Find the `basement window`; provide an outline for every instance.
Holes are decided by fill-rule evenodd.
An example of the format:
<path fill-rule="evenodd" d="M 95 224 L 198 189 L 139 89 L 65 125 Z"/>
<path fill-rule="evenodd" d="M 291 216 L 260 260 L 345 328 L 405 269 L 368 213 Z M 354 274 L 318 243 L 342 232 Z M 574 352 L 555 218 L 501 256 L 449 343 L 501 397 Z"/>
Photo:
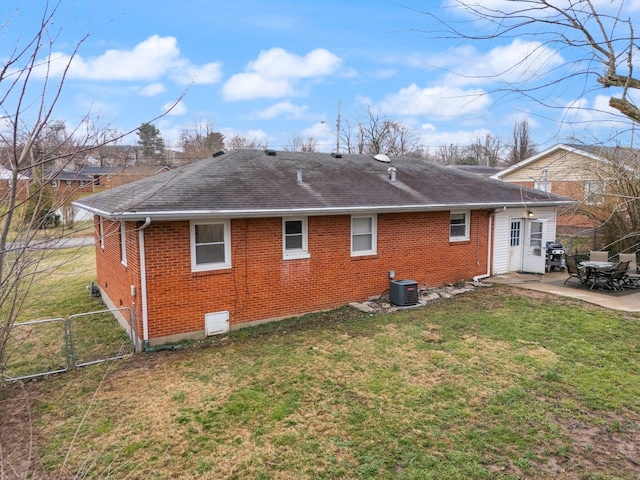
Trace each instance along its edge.
<path fill-rule="evenodd" d="M 231 268 L 230 230 L 230 224 L 228 220 L 221 221 L 201 222 L 191 221 L 190 226 L 192 271 L 201 271 Z"/>
<path fill-rule="evenodd" d="M 287 218 L 283 219 L 283 259 L 297 259 L 310 258 L 308 247 L 307 218 L 305 217 L 292 219 Z"/>

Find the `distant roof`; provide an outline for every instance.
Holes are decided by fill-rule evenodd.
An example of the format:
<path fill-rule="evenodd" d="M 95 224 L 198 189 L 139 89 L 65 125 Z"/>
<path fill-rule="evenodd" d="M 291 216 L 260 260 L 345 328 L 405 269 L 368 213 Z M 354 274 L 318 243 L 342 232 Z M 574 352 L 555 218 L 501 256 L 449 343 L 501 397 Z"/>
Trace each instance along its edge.
<path fill-rule="evenodd" d="M 478 175 L 489 176 L 493 175 L 501 171 L 503 169 L 499 167 L 493 167 L 477 165 L 449 165 L 450 168 L 454 168 Z"/>
<path fill-rule="evenodd" d="M 88 167 L 84 166 L 86 167 L 81 168 L 80 173 L 87 175 L 107 175 L 119 173 L 123 171 L 124 167 L 119 166 L 99 167 Z"/>
<path fill-rule="evenodd" d="M 87 181 L 92 180 L 92 177 L 81 172 L 63 169 L 61 170 L 57 170 L 45 171 L 43 174 L 45 179 L 49 180 L 53 179 L 63 181 Z"/>
<path fill-rule="evenodd" d="M 384 212 L 492 208 L 514 206 L 557 206 L 575 203 L 568 198 L 495 180 L 410 157 L 390 157 L 390 163 L 378 161 L 367 155 L 343 155 L 337 159 L 331 154 L 251 150 L 235 150 L 114 188 L 76 201 L 77 206 L 106 217 L 132 219 L 156 218 L 181 219 L 214 216 L 236 217 L 329 214 L 363 212 Z M 395 169 L 396 181 L 390 179 L 390 168 Z"/>
<path fill-rule="evenodd" d="M 625 159 L 631 157 L 640 157 L 640 150 L 636 149 L 618 147 L 598 146 L 593 146 L 577 144 L 557 144 L 520 162 L 510 166 L 492 175 L 492 178 L 499 179 L 506 175 L 525 167 L 534 162 L 557 150 L 562 150 L 601 162 L 609 162 L 612 158 Z"/>

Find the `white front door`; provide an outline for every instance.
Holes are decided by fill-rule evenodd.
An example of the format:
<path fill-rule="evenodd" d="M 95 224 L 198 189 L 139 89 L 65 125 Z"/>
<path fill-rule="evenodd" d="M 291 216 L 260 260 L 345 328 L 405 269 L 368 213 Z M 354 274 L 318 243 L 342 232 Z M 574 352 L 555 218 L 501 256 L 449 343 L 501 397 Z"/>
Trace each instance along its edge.
<path fill-rule="evenodd" d="M 543 245 L 545 221 L 539 220 L 532 220 L 524 219 L 525 227 L 524 250 L 522 271 L 530 273 L 545 273 L 545 249 Z"/>

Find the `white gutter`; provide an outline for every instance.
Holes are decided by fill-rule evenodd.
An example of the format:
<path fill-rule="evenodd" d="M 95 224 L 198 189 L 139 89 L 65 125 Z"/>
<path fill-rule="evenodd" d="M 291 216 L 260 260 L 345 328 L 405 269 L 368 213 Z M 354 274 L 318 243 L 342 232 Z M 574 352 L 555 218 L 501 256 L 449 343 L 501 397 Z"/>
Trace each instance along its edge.
<path fill-rule="evenodd" d="M 138 228 L 139 240 L 140 267 L 141 285 L 141 304 L 142 310 L 143 332 L 143 349 L 147 348 L 149 340 L 148 321 L 147 298 L 146 270 L 145 255 L 144 230 L 151 224 L 151 218 L 147 217 L 143 225 Z"/>
<path fill-rule="evenodd" d="M 487 261 L 487 273 L 473 277 L 473 282 L 477 283 L 481 280 L 490 276 L 491 272 L 491 251 L 493 246 L 492 235 L 492 225 L 495 212 L 491 212 L 489 218 L 488 235 L 487 240 L 488 238 Z"/>
<path fill-rule="evenodd" d="M 204 218 L 218 217 L 222 218 L 271 217 L 291 215 L 320 215 L 362 213 L 390 213 L 440 211 L 463 208 L 472 210 L 511 207 L 523 208 L 556 207 L 575 204 L 575 201 L 554 201 L 497 203 L 416 205 L 342 207 L 256 209 L 192 210 L 157 211 L 133 211 L 109 212 L 96 208 L 87 206 L 73 201 L 73 205 L 98 215 L 111 219 L 118 219 L 131 221 L 142 220 L 152 217 L 154 221 L 167 220 L 190 220 Z"/>

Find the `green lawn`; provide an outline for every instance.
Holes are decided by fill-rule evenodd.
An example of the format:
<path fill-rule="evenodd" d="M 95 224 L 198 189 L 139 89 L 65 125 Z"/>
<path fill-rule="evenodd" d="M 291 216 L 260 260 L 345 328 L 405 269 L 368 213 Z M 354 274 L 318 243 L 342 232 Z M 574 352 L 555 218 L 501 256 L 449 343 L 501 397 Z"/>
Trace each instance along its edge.
<path fill-rule="evenodd" d="M 234 332 L 225 338 L 194 343 L 179 351 L 139 354 L 126 359 L 87 367 L 22 385 L 0 386 L 0 443 L 5 474 L 17 466 L 33 478 L 158 479 L 187 478 L 282 479 L 389 478 L 412 479 L 637 479 L 640 475 L 640 324 L 636 315 L 617 313 L 575 301 L 497 285 L 423 307 L 390 314 L 368 315 L 346 308 Z"/>

